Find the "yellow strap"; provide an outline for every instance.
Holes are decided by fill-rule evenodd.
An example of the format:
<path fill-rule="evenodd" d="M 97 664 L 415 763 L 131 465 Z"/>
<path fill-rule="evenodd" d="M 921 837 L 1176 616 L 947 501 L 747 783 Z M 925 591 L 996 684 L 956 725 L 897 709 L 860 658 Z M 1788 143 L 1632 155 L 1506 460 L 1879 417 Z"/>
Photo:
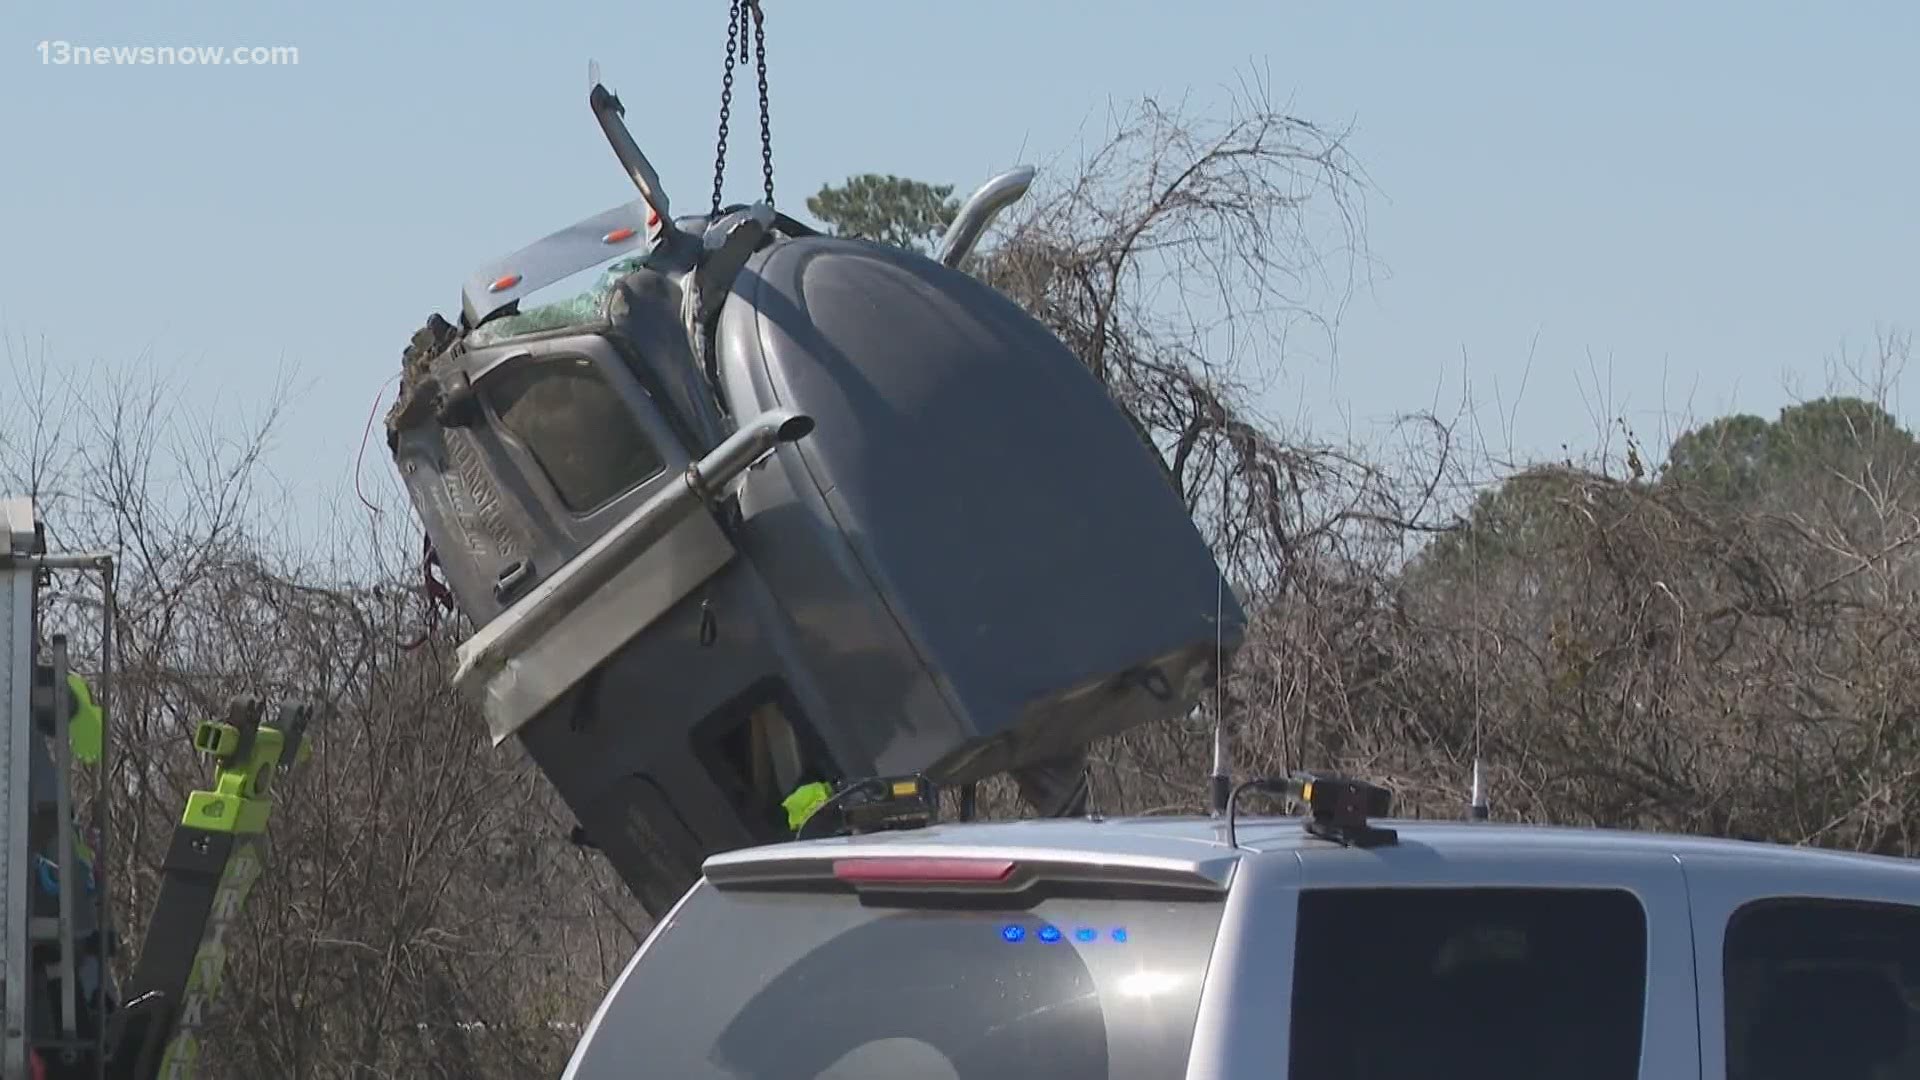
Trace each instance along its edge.
<path fill-rule="evenodd" d="M 816 782 L 800 786 L 781 802 L 786 811 L 790 830 L 797 832 L 802 826 L 832 794 L 831 786 L 823 782 Z"/>
<path fill-rule="evenodd" d="M 69 672 L 68 685 L 74 704 L 74 712 L 69 722 L 69 741 L 72 754 L 77 760 L 89 764 L 97 763 L 101 757 L 103 720 L 102 711 L 93 699 L 87 682 L 77 673 Z"/>

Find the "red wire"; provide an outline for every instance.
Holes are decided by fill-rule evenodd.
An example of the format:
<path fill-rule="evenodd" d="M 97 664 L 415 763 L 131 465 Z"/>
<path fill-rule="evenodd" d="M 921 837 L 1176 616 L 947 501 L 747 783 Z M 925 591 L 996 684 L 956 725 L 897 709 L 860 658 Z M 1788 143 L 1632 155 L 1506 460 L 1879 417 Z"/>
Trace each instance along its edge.
<path fill-rule="evenodd" d="M 418 637 L 409 642 L 401 642 L 402 650 L 411 651 L 423 645 L 438 627 L 440 610 L 453 608 L 454 600 L 450 591 L 443 582 L 435 578 L 433 570 L 438 560 L 429 537 L 423 537 L 424 544 L 422 573 L 428 606 L 427 624 Z M 384 512 L 366 497 L 362 484 L 365 453 L 373 422 L 388 388 L 401 377 L 403 373 L 397 373 L 382 384 L 369 411 L 356 457 L 355 470 L 355 492 L 361 503 L 376 515 Z"/>

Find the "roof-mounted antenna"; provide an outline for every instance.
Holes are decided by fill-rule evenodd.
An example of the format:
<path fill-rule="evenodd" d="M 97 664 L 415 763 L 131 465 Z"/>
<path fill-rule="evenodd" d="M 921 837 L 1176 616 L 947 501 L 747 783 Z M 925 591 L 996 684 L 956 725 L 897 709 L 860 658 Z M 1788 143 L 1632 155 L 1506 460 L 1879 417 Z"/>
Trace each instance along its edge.
<path fill-rule="evenodd" d="M 1470 821 L 1482 821 L 1488 819 L 1488 811 L 1481 760 L 1484 743 L 1484 720 L 1482 706 L 1482 645 L 1479 629 L 1481 625 L 1479 607 L 1482 594 L 1479 557 L 1478 530 L 1470 524 L 1468 534 L 1471 562 L 1471 596 L 1473 624 L 1475 631 L 1472 641 L 1473 659 L 1473 683 L 1472 776 L 1468 817 Z"/>
<path fill-rule="evenodd" d="M 1217 712 L 1213 729 L 1213 749 L 1212 770 L 1210 778 L 1210 812 L 1213 817 L 1223 817 L 1227 812 L 1233 786 L 1228 737 L 1225 727 L 1225 718 Z"/>
<path fill-rule="evenodd" d="M 1215 712 L 1213 732 L 1213 756 L 1209 795 L 1210 813 L 1215 818 L 1227 817 L 1232 802 L 1233 784 L 1224 699 L 1226 676 L 1224 660 L 1223 633 L 1225 576 L 1223 571 L 1217 587 L 1215 690 Z"/>

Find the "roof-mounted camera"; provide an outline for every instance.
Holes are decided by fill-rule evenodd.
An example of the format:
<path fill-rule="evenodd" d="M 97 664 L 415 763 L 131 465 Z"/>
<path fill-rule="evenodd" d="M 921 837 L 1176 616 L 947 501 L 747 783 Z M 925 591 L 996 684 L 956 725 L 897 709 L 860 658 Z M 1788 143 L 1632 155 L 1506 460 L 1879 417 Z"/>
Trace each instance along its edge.
<path fill-rule="evenodd" d="M 1257 778 L 1240 783 L 1232 790 L 1227 807 L 1227 835 L 1230 846 L 1238 847 L 1236 826 L 1237 806 L 1242 794 L 1249 790 L 1286 798 L 1308 810 L 1304 826 L 1310 835 L 1349 847 L 1369 848 L 1397 843 L 1397 831 L 1373 825 L 1369 819 L 1390 816 L 1393 791 L 1355 778 L 1299 771 L 1289 778 Z"/>

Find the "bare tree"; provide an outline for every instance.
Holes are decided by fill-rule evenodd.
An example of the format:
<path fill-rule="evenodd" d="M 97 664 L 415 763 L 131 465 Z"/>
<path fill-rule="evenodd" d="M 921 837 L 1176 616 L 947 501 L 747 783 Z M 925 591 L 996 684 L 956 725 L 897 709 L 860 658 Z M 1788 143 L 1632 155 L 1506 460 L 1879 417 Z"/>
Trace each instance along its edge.
<path fill-rule="evenodd" d="M 516 746 L 494 750 L 471 706 L 448 687 L 455 626 L 425 632 L 428 609 L 385 525 L 343 512 L 333 532 L 294 543 L 276 531 L 260 468 L 279 403 L 244 430 L 196 417 L 166 386 L 135 374 L 60 383 L 33 357 L 15 357 L 14 379 L 39 391 L 19 411 L 73 421 L 41 428 L 10 416 L 3 431 L 33 434 L 0 445 L 0 480 L 42 497 L 61 547 L 112 550 L 122 566 L 116 589 L 119 666 L 112 688 L 113 776 L 84 778 L 83 799 L 116 798 L 106 874 L 122 927 L 136 943 L 154 904 L 160 860 L 189 790 L 208 785 L 210 765 L 191 750 L 192 729 L 237 693 L 320 702 L 310 760 L 279 784 L 268 873 L 254 892 L 215 1012 L 222 1035 L 210 1076 L 511 1076 L 552 1072 L 647 924 L 604 868 L 564 841 L 567 815 Z M 98 663 L 92 626 L 104 599 L 86 577 L 58 577 L 47 630 L 72 632 L 82 670 Z M 131 949 L 120 955 L 119 978 L 127 977 Z"/>

